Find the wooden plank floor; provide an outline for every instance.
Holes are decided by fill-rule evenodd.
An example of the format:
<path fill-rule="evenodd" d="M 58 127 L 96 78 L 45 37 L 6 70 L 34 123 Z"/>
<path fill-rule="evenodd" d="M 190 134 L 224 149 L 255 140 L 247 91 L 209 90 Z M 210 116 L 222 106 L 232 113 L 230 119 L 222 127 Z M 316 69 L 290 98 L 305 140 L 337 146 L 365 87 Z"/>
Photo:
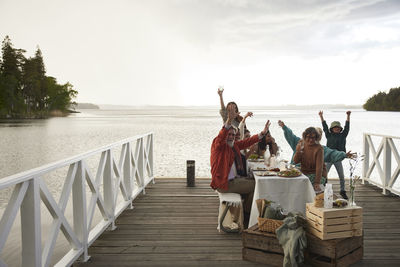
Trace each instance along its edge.
<path fill-rule="evenodd" d="M 75 262 L 74 266 L 240 266 L 262 266 L 262 265 L 242 260 L 242 247 L 241 236 L 237 234 L 218 233 L 217 229 L 218 203 L 218 196 L 209 188 L 210 179 L 196 179 L 196 188 L 186 188 L 186 179 L 173 179 L 159 178 L 154 185 L 149 185 L 145 195 L 140 195 L 134 202 L 134 209 L 124 211 L 116 221 L 117 229 L 103 233 L 88 250 L 92 260 L 86 263 Z M 396 196 L 384 196 L 378 188 L 366 185 L 357 187 L 356 202 L 364 208 L 364 259 L 354 266 L 400 266 L 400 198 Z M 334 181 L 334 191 L 338 192 L 338 183 Z"/>

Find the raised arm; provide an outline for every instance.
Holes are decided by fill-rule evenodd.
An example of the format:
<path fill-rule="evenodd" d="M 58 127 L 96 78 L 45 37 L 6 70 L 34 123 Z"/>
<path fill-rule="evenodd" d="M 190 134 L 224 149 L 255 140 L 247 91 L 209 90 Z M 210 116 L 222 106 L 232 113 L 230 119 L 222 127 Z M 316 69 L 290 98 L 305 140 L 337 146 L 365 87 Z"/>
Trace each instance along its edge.
<path fill-rule="evenodd" d="M 326 138 L 328 138 L 328 137 L 331 133 L 330 134 L 328 126 L 325 120 L 324 121 L 323 112 L 322 110 L 318 113 L 322 123 L 324 133 L 325 133 Z"/>
<path fill-rule="evenodd" d="M 221 109 L 225 109 L 225 107 L 223 97 L 223 93 L 224 89 L 223 87 L 219 87 L 218 90 L 218 94 L 220 99 L 220 103 Z"/>
<path fill-rule="evenodd" d="M 343 134 L 346 136 L 348 135 L 350 127 L 350 119 L 351 111 L 347 111 L 346 114 L 347 114 L 347 118 L 346 120 L 344 129 L 342 133 Z"/>
<path fill-rule="evenodd" d="M 300 139 L 300 138 L 293 134 L 292 130 L 288 127 L 285 125 L 283 121 L 279 120 L 278 123 L 280 127 L 281 127 L 284 132 L 284 136 L 286 140 L 294 152 L 296 151 L 296 146 Z"/>
<path fill-rule="evenodd" d="M 321 120 L 322 123 L 324 120 L 323 113 L 322 109 L 321 112 L 320 110 L 318 114 Z"/>
<path fill-rule="evenodd" d="M 240 150 L 245 149 L 256 143 L 262 138 L 264 138 L 264 137 L 269 130 L 270 122 L 269 120 L 268 120 L 265 125 L 264 129 L 257 135 L 253 135 L 252 137 L 242 140 L 235 142 Z"/>
<path fill-rule="evenodd" d="M 251 112 L 247 112 L 246 114 L 241 121 L 239 125 L 240 137 L 242 140 L 244 137 L 244 132 L 246 123 L 245 122 L 247 117 L 249 117 L 253 116 L 253 113 Z"/>

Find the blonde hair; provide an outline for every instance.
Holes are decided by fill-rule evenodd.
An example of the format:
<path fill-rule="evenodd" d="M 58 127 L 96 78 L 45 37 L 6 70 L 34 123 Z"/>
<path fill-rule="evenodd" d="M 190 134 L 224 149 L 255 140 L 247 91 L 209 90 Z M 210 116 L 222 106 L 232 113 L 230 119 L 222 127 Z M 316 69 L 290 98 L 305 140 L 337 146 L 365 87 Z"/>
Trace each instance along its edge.
<path fill-rule="evenodd" d="M 315 128 L 319 134 L 319 138 L 317 139 L 318 143 L 322 138 L 322 136 L 323 130 L 319 127 L 315 127 Z"/>

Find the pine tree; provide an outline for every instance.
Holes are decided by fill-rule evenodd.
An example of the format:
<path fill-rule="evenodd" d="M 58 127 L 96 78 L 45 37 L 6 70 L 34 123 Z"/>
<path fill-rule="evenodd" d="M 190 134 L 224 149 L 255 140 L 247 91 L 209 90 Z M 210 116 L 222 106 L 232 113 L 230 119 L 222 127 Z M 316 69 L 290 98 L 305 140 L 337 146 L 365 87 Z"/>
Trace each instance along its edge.
<path fill-rule="evenodd" d="M 27 105 L 27 111 L 29 114 L 31 110 L 36 111 L 45 109 L 45 103 L 47 96 L 47 86 L 45 72 L 45 68 L 43 60 L 42 54 L 39 48 L 38 48 L 35 54 L 35 57 L 27 59 L 25 61 L 22 68 L 22 90 L 25 101 Z"/>
<path fill-rule="evenodd" d="M 7 35 L 2 44 L 2 57 L 0 69 L 0 92 L 1 104 L 4 111 L 8 116 L 14 113 L 19 113 L 21 108 L 23 107 L 23 100 L 21 96 L 20 86 L 21 72 L 21 66 L 24 59 L 23 53 L 26 51 L 19 49 L 14 49 L 10 39 Z"/>

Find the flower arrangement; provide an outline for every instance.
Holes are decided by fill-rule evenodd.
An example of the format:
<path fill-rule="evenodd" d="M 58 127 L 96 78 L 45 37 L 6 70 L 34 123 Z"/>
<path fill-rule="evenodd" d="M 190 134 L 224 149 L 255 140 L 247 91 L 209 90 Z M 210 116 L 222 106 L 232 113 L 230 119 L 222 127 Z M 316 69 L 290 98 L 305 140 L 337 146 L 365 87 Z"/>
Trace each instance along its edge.
<path fill-rule="evenodd" d="M 356 205 L 355 200 L 355 191 L 356 185 L 360 180 L 360 176 L 358 175 L 354 175 L 356 169 L 359 163 L 364 160 L 364 155 L 357 153 L 354 157 L 350 158 L 350 178 L 349 183 L 350 191 L 349 204 L 350 206 L 354 206 Z"/>

